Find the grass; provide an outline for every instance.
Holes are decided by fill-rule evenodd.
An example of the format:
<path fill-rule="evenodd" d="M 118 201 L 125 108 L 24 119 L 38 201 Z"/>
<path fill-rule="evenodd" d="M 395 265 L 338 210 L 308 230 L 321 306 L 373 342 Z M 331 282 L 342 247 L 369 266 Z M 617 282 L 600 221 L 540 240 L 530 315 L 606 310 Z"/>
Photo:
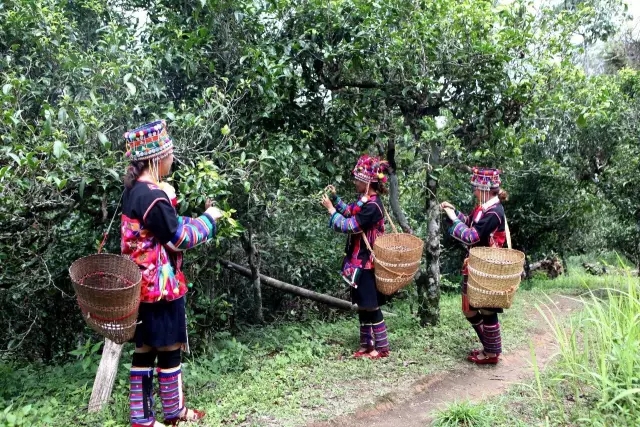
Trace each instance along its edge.
<path fill-rule="evenodd" d="M 492 426 L 576 426 L 580 425 L 597 426 L 617 426 L 640 425 L 640 297 L 637 278 L 626 276 L 585 276 L 576 268 L 571 277 L 580 281 L 579 287 L 572 287 L 579 292 L 584 303 L 584 309 L 568 319 L 560 319 L 544 308 L 539 309 L 553 332 L 559 347 L 557 363 L 545 372 L 541 372 L 534 364 L 534 381 L 530 384 L 522 384 L 514 387 L 507 393 L 491 401 L 472 404 L 467 402 L 457 403 L 436 414 L 436 425 L 456 425 L 461 426 L 482 425 L 488 417 Z M 552 285 L 562 287 L 566 282 L 555 280 Z M 539 290 L 548 287 L 550 283 L 540 283 Z M 624 270 L 625 266 L 621 261 L 619 269 Z M 531 352 L 535 362 L 535 352 L 532 347 Z"/>
<path fill-rule="evenodd" d="M 451 405 L 445 410 L 439 411 L 432 426 L 437 427 L 457 427 L 461 426 L 468 427 L 490 427 L 494 425 L 494 416 L 492 408 L 486 405 L 477 405 L 466 401 L 458 402 Z"/>
<path fill-rule="evenodd" d="M 408 302 L 400 301 L 385 308 L 398 316 L 387 318 L 393 357 L 382 361 L 351 360 L 350 356 L 358 341 L 358 328 L 355 316 L 332 322 L 311 321 L 304 323 L 288 323 L 256 329 L 236 338 L 221 334 L 205 353 L 194 355 L 185 361 L 186 392 L 189 403 L 208 412 L 207 425 L 220 425 L 293 426 L 311 418 L 324 419 L 348 412 L 379 397 L 393 388 L 412 381 L 419 377 L 454 366 L 475 342 L 474 334 L 459 312 L 459 296 L 445 294 L 442 299 L 440 325 L 434 328 L 421 328 L 416 317 L 410 313 Z M 0 365 L 0 402 L 10 409 L 5 413 L 0 412 L 0 425 L 9 425 L 8 414 L 15 425 L 88 425 L 127 426 L 128 385 L 127 372 L 131 348 L 125 347 L 126 351 L 113 393 L 113 403 L 99 415 L 87 415 L 86 408 L 98 360 L 98 355 L 87 352 L 80 361 L 63 366 L 30 366 Z M 517 309 L 510 310 L 502 319 L 506 333 L 504 345 L 507 349 L 524 344 L 530 324 L 525 313 L 532 308 L 531 299 L 538 291 L 523 292 L 516 302 Z M 360 389 L 371 390 L 370 396 L 363 401 Z"/>
<path fill-rule="evenodd" d="M 393 389 L 401 389 L 424 375 L 454 367 L 476 343 L 475 335 L 460 313 L 460 300 L 458 295 L 442 295 L 440 325 L 434 328 L 421 328 L 407 301 L 398 301 L 384 308 L 397 316 L 387 318 L 393 357 L 381 361 L 354 360 L 349 357 L 359 341 L 357 321 L 354 315 L 332 322 L 310 321 L 302 323 L 285 323 L 254 329 L 235 338 L 223 333 L 201 353 L 187 358 L 184 365 L 187 400 L 189 404 L 207 411 L 206 425 L 251 426 L 297 426 L 314 419 L 327 419 L 350 412 L 363 405 L 387 398 L 386 394 Z M 126 426 L 128 418 L 128 365 L 132 348 L 126 347 L 112 397 L 112 403 L 103 413 L 88 415 L 86 409 L 99 357 L 88 345 L 76 353 L 81 356 L 77 362 L 61 366 L 53 366 L 0 364 L 0 405 L 8 408 L 0 413 L 0 425 L 49 426 Z M 558 279 L 554 281 L 535 280 L 518 293 L 514 307 L 502 316 L 505 351 L 526 345 L 532 325 L 530 313 L 546 293 L 556 289 L 577 294 L 604 286 L 619 286 L 615 278 L 581 276 Z M 483 425 L 483 418 L 508 419 L 516 423 L 492 425 L 517 425 L 518 420 L 504 414 L 496 407 L 477 410 L 461 402 L 439 418 L 444 425 Z M 542 373 L 541 388 L 545 390 L 549 379 Z M 466 424 L 450 424 L 465 417 Z"/>

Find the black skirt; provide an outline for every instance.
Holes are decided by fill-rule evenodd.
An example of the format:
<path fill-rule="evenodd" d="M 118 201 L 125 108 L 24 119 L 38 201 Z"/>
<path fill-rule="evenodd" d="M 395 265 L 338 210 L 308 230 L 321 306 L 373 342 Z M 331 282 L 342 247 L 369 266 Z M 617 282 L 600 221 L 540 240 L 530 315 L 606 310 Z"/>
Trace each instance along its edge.
<path fill-rule="evenodd" d="M 374 270 L 361 270 L 359 276 L 356 281 L 357 284 L 357 288 L 351 287 L 351 295 L 352 303 L 357 304 L 359 308 L 366 309 L 371 309 L 382 306 L 387 303 L 388 297 L 378 291 L 376 287 Z"/>
<path fill-rule="evenodd" d="M 173 301 L 160 301 L 152 303 L 141 303 L 139 308 L 138 319 L 138 324 L 132 341 L 138 348 L 147 345 L 155 348 L 171 346 L 175 344 L 187 342 L 186 321 L 185 302 L 185 298 L 183 297 Z"/>

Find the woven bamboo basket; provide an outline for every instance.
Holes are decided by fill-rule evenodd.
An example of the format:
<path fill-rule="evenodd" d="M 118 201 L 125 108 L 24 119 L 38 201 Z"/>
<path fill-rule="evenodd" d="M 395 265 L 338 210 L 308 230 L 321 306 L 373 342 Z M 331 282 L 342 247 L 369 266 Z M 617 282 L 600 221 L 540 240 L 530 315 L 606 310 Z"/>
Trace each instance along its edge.
<path fill-rule="evenodd" d="M 77 302 L 88 325 L 99 334 L 119 344 L 129 341 L 134 335 L 137 322 L 138 309 L 140 301 L 140 285 L 142 277 L 139 267 L 128 258 L 119 255 L 107 254 L 95 254 L 76 260 L 71 266 L 69 271 L 77 297 Z"/>
<path fill-rule="evenodd" d="M 385 209 L 385 214 L 394 232 L 392 233 L 383 235 L 377 238 L 372 249 L 364 234 L 362 236 L 367 247 L 372 253 L 374 261 L 376 286 L 379 292 L 385 295 L 390 295 L 405 287 L 411 283 L 419 268 L 422 256 L 424 243 L 421 239 L 413 235 L 406 233 L 399 233 L 397 229 Z"/>
<path fill-rule="evenodd" d="M 469 273 L 467 291 L 470 304 L 475 307 L 509 308 L 513 301 L 514 296 L 520 284 L 525 258 L 524 253 L 511 248 L 511 240 L 508 225 L 505 224 L 508 248 L 475 247 L 470 250 L 468 269 Z"/>
<path fill-rule="evenodd" d="M 481 286 L 469 275 L 467 286 L 467 294 L 470 304 L 476 307 L 499 308 L 507 309 L 511 307 L 517 290 L 519 288 L 519 284 L 504 291 L 489 290 Z"/>

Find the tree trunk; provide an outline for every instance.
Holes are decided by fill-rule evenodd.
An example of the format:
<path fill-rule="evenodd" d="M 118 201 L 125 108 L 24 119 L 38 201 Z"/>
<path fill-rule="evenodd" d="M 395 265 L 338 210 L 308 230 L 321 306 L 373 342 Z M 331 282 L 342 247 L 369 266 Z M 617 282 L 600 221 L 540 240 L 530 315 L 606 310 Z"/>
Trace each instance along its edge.
<path fill-rule="evenodd" d="M 413 232 L 401 207 L 399 201 L 399 187 L 397 175 L 396 173 L 397 169 L 395 158 L 395 142 L 391 139 L 388 141 L 386 157 L 390 165 L 389 178 L 389 194 L 390 206 L 393 214 L 402 230 L 406 233 L 413 234 Z"/>
<path fill-rule="evenodd" d="M 261 287 L 261 280 L 260 269 L 261 259 L 260 254 L 254 242 L 254 237 L 252 228 L 250 225 L 246 234 L 242 236 L 242 241 L 244 249 L 247 255 L 249 265 L 251 272 L 251 277 L 252 284 L 251 288 L 253 297 L 254 320 L 258 323 L 264 323 Z"/>
<path fill-rule="evenodd" d="M 88 408 L 88 412 L 97 412 L 103 409 L 108 402 L 110 398 L 117 374 L 122 349 L 122 345 L 115 343 L 109 339 L 105 339 L 105 343 L 100 362 L 96 375 Z"/>
<path fill-rule="evenodd" d="M 429 325 L 434 326 L 438 324 L 440 312 L 439 308 L 440 296 L 440 211 L 437 199 L 437 195 L 438 181 L 436 176 L 431 173 L 427 172 L 427 182 L 426 209 L 428 222 L 427 233 L 427 237 L 425 247 L 425 260 L 426 272 L 422 274 L 418 283 L 419 303 L 419 313 L 421 324 L 425 326 Z"/>

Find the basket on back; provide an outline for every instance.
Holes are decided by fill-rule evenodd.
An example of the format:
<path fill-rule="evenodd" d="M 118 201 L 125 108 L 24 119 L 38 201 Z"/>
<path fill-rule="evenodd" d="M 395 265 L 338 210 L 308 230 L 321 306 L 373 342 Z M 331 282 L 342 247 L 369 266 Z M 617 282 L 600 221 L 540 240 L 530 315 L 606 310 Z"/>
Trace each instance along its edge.
<path fill-rule="evenodd" d="M 134 335 L 137 321 L 138 309 L 140 301 L 140 284 L 142 277 L 139 267 L 131 260 L 123 256 L 110 254 L 95 254 L 76 260 L 71 266 L 69 270 L 72 281 L 83 316 L 88 325 L 99 334 L 119 344 L 129 341 Z"/>
<path fill-rule="evenodd" d="M 471 305 L 475 307 L 502 308 L 510 308 L 515 294 L 520 284 L 525 258 L 524 253 L 511 249 L 511 243 L 509 229 L 505 219 L 508 248 L 475 247 L 470 250 L 468 265 L 468 277 L 467 294 Z"/>
<path fill-rule="evenodd" d="M 393 233 L 391 234 L 386 234 L 377 238 L 374 244 L 374 251 L 375 255 L 374 259 L 376 286 L 379 291 L 386 295 L 390 295 L 405 287 L 411 283 L 420 266 L 424 243 L 420 238 L 406 233 Z"/>
<path fill-rule="evenodd" d="M 421 239 L 413 235 L 406 233 L 399 233 L 385 209 L 385 214 L 394 231 L 393 233 L 381 235 L 375 241 L 373 249 L 370 246 L 366 238 L 363 233 L 363 239 L 367 247 L 372 253 L 374 261 L 376 286 L 379 292 L 386 295 L 390 295 L 405 287 L 411 283 L 420 266 L 424 243 Z"/>

